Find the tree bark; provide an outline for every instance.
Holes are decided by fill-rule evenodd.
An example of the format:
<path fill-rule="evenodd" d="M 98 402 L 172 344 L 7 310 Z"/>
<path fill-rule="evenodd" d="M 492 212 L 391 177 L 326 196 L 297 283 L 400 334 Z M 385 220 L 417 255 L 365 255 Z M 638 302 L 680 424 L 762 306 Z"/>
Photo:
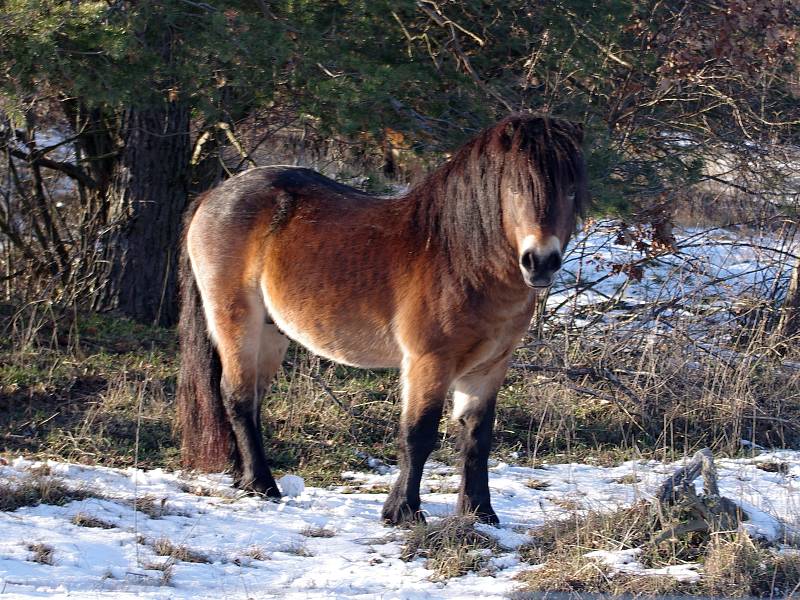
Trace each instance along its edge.
<path fill-rule="evenodd" d="M 103 282 L 103 293 L 99 295 L 99 308 L 119 310 L 123 314 L 141 322 L 167 326 L 176 323 L 178 312 L 177 285 L 177 261 L 181 232 L 181 217 L 187 202 L 190 155 L 189 112 L 187 105 L 177 102 L 170 102 L 155 107 L 127 109 L 124 114 L 123 131 L 123 150 L 117 162 L 110 192 L 110 232 L 103 238 L 104 249 L 108 258 L 107 281 Z"/>

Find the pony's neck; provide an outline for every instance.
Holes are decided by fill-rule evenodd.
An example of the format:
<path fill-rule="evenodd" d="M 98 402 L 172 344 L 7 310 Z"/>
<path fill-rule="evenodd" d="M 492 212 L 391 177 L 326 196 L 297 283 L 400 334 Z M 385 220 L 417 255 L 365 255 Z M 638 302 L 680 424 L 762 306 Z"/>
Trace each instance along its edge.
<path fill-rule="evenodd" d="M 486 163 L 486 158 L 462 151 L 447 163 L 427 176 L 422 182 L 411 189 L 404 199 L 409 211 L 409 227 L 420 245 L 440 255 L 450 273 L 466 284 L 475 286 L 496 285 L 509 279 L 511 268 L 516 269 L 516 257 L 504 231 L 500 201 L 500 179 L 493 166 Z"/>

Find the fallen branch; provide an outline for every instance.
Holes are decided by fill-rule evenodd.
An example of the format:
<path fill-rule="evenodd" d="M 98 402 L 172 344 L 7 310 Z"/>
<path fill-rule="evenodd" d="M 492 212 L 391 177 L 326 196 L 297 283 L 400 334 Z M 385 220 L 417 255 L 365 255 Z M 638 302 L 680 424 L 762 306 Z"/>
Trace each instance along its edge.
<path fill-rule="evenodd" d="M 655 496 L 654 505 L 663 528 L 652 540 L 656 544 L 672 539 L 676 539 L 693 532 L 714 532 L 736 530 L 741 522 L 750 519 L 746 511 L 733 501 L 720 495 L 716 468 L 711 450 L 706 448 L 697 452 L 689 462 L 674 473 L 660 485 Z M 695 490 L 694 483 L 698 476 L 702 476 L 704 493 L 698 495 Z M 677 515 L 682 521 L 674 521 Z"/>

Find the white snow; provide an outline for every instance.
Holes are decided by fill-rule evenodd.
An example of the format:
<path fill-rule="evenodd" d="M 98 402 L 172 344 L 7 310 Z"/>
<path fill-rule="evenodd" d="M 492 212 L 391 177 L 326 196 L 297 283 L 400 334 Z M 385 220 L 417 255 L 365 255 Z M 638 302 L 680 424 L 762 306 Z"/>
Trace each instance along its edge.
<path fill-rule="evenodd" d="M 285 475 L 277 481 L 279 488 L 284 496 L 291 498 L 299 497 L 305 490 L 305 485 L 304 481 L 301 477 L 293 475 Z"/>
<path fill-rule="evenodd" d="M 503 598 L 515 590 L 514 575 L 532 566 L 521 562 L 515 550 L 528 541 L 530 528 L 567 514 L 562 501 L 570 499 L 583 509 L 611 510 L 648 496 L 678 464 L 665 465 L 654 461 L 630 461 L 614 468 L 578 464 L 548 464 L 536 469 L 503 463 L 494 464 L 489 474 L 494 503 L 503 524 L 499 528 L 478 526 L 498 540 L 500 548 L 484 570 L 441 582 L 433 581 L 423 558 L 404 563 L 400 558 L 404 532 L 380 523 L 380 509 L 386 493 L 370 493 L 369 488 L 389 485 L 397 473 L 349 473 L 350 485 L 329 489 L 306 487 L 297 495 L 277 503 L 246 496 L 231 488 L 227 475 L 191 476 L 159 470 L 113 469 L 55 462 L 39 463 L 19 458 L 0 468 L 0 483 L 20 482 L 32 476 L 31 470 L 46 464 L 52 474 L 70 488 L 84 490 L 90 497 L 61 506 L 41 505 L 0 514 L 0 589 L 4 598 L 70 597 L 225 598 Z M 721 493 L 741 503 L 755 518 L 748 526 L 753 532 L 773 536 L 779 532 L 778 522 L 800 524 L 800 451 L 766 452 L 755 458 L 718 460 Z M 457 480 L 452 468 L 434 463 L 427 468 L 423 486 L 423 508 L 432 520 L 453 512 L 456 495 L 435 491 Z M 165 539 L 208 557 L 209 563 L 188 563 L 154 554 L 153 541 Z M 637 563 L 635 550 L 599 554 L 595 556 L 622 571 L 648 573 Z M 53 547 L 54 565 L 32 563 L 28 544 L 43 543 Z M 70 522 L 78 512 L 113 524 L 111 529 L 83 527 Z M 134 499 L 161 507 L 164 516 L 154 518 L 132 508 Z M 757 467 L 764 460 L 788 465 L 783 473 L 767 472 Z M 677 577 L 697 577 L 696 566 L 668 570 Z M 152 567 L 171 562 L 173 576 L 163 584 L 162 572 Z M 548 485 L 533 489 L 525 484 L 533 478 Z M 311 537 L 320 528 L 333 533 L 332 537 Z"/>

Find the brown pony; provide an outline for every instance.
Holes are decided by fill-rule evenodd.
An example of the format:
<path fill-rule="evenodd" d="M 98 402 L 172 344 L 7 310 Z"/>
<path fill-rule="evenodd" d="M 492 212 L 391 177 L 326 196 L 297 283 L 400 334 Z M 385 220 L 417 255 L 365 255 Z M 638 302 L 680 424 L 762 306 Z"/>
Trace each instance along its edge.
<path fill-rule="evenodd" d="M 498 520 L 490 502 L 487 470 L 496 400 L 512 352 L 529 325 L 536 296 L 550 286 L 587 194 L 581 126 L 562 120 L 526 114 L 508 116 L 461 148 L 450 160 L 402 197 L 376 197 L 340 184 L 306 168 L 277 166 L 249 169 L 199 198 L 187 219 L 182 270 L 183 305 L 180 329 L 182 360 L 178 399 L 183 435 L 184 465 L 215 468 L 219 456 L 231 451 L 238 486 L 272 497 L 281 497 L 264 452 L 260 423 L 261 398 L 279 368 L 291 338 L 318 355 L 346 364 L 372 368 L 401 368 L 403 397 L 400 437 L 400 473 L 383 507 L 383 520 L 395 524 L 421 518 L 419 489 L 424 463 L 434 447 L 447 392 L 453 390 L 453 419 L 461 423 L 462 480 L 457 509 L 493 524 Z"/>

